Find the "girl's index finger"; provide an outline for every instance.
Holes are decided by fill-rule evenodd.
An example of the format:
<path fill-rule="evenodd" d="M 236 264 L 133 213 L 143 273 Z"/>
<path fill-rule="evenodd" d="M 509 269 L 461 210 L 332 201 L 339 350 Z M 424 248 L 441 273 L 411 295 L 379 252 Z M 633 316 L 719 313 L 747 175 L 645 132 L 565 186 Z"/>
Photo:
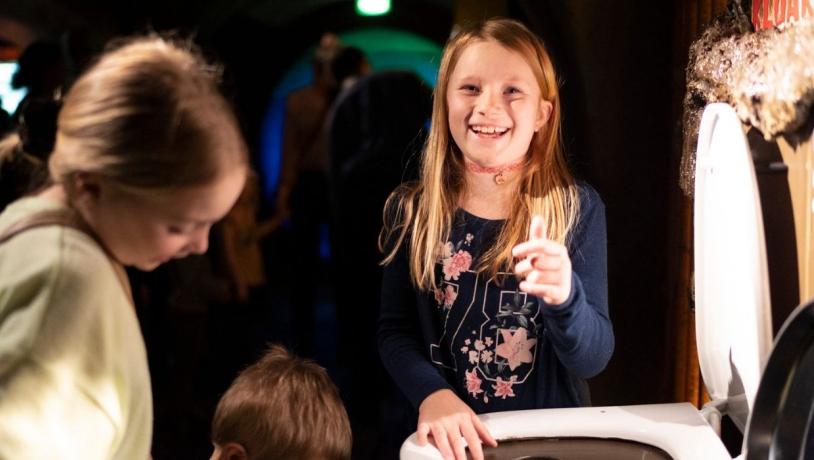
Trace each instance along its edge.
<path fill-rule="evenodd" d="M 478 432 L 480 439 L 484 441 L 488 446 L 493 447 L 497 447 L 497 442 L 491 434 L 488 429 L 479 418 L 475 415 L 473 415 L 473 425 L 476 431 Z"/>
<path fill-rule="evenodd" d="M 554 256 L 561 256 L 564 248 L 556 242 L 544 239 L 525 241 L 517 245 L 512 250 L 512 255 L 515 257 L 526 257 L 532 254 L 537 254 L 542 253 L 543 255 Z"/>

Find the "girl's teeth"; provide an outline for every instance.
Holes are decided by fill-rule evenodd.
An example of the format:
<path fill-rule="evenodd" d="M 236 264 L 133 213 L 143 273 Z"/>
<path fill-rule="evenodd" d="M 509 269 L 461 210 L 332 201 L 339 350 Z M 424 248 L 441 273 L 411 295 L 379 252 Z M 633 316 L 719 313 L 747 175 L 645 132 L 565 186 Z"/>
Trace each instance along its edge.
<path fill-rule="evenodd" d="M 502 134 L 506 132 L 508 128 L 501 128 L 481 126 L 472 126 L 473 131 L 486 134 Z"/>

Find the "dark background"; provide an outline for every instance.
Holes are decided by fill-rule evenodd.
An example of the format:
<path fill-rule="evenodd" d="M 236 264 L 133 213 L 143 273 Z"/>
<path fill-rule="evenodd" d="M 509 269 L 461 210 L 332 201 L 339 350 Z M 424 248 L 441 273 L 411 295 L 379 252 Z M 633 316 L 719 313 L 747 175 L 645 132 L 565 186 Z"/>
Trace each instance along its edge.
<path fill-rule="evenodd" d="M 687 226 L 677 185 L 678 155 L 681 142 L 680 106 L 688 41 L 686 31 L 698 29 L 698 23 L 688 27 L 686 11 L 699 6 L 680 1 L 626 1 L 622 2 L 535 0 L 519 1 L 393 0 L 393 10 L 387 17 L 371 18 L 357 16 L 351 1 L 325 0 L 208 0 L 190 3 L 180 0 L 148 0 L 139 2 L 20 0 L 0 3 L 0 36 L 8 47 L 36 37 L 58 37 L 69 32 L 90 56 L 112 36 L 148 30 L 178 30 L 182 35 L 193 34 L 206 53 L 225 64 L 225 91 L 233 102 L 251 150 L 257 152 L 260 127 L 272 92 L 282 75 L 327 30 L 338 32 L 370 26 L 387 26 L 412 32 L 443 45 L 455 22 L 497 13 L 523 21 L 546 41 L 560 73 L 563 91 L 565 144 L 575 172 L 595 186 L 607 205 L 610 309 L 616 337 L 616 350 L 607 370 L 590 382 L 594 405 L 658 403 L 675 401 L 676 352 L 691 353 L 695 350 L 676 350 L 676 309 L 690 309 L 675 300 L 683 286 L 675 255 Z"/>

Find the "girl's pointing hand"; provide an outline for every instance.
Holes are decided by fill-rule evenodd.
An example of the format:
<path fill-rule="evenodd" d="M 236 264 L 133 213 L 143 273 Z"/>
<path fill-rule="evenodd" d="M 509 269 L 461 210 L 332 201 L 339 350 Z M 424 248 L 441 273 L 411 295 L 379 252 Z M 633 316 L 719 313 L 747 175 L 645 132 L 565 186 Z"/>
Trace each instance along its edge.
<path fill-rule="evenodd" d="M 570 295 L 571 289 L 572 270 L 570 258 L 566 247 L 545 237 L 544 224 L 541 216 L 534 216 L 530 225 L 530 236 L 528 241 L 519 244 L 513 248 L 512 252 L 515 258 L 522 259 L 515 266 L 515 273 L 521 280 L 519 288 L 525 292 L 538 296 L 551 305 L 560 305 L 566 301 Z"/>

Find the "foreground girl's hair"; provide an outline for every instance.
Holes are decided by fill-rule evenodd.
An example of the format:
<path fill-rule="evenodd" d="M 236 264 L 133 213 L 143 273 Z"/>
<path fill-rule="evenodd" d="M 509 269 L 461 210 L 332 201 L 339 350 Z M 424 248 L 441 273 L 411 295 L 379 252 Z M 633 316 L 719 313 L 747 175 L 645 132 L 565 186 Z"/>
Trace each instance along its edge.
<path fill-rule="evenodd" d="M 189 43 L 152 35 L 121 41 L 99 59 L 69 90 L 59 114 L 56 143 L 49 165 L 52 180 L 70 186 L 72 176 L 78 173 L 97 173 L 124 188 L 135 192 L 152 193 L 162 189 L 206 184 L 213 180 L 225 166 L 247 162 L 247 153 L 236 121 L 228 104 L 218 91 L 219 70 L 209 66 Z"/>
<path fill-rule="evenodd" d="M 543 215 L 548 238 L 564 244 L 578 216 L 579 204 L 577 188 L 567 166 L 561 143 L 560 122 L 561 113 L 557 82 L 550 57 L 540 39 L 519 22 L 503 19 L 486 21 L 461 32 L 447 44 L 441 62 L 434 98 L 431 129 L 422 156 L 421 177 L 418 183 L 402 186 L 391 194 L 385 206 L 385 225 L 380 236 L 379 246 L 386 254 L 383 264 L 391 263 L 402 244 L 409 242 L 409 260 L 411 277 L 416 286 L 425 289 L 435 289 L 434 269 L 440 243 L 446 241 L 452 222 L 452 217 L 464 190 L 464 161 L 461 153 L 450 137 L 446 96 L 450 76 L 463 50 L 472 43 L 493 41 L 524 57 L 534 73 L 544 99 L 553 104 L 549 120 L 532 139 L 519 185 L 518 196 L 495 243 L 482 257 L 477 271 L 493 276 L 512 267 L 512 247 L 528 238 L 531 215 Z"/>

